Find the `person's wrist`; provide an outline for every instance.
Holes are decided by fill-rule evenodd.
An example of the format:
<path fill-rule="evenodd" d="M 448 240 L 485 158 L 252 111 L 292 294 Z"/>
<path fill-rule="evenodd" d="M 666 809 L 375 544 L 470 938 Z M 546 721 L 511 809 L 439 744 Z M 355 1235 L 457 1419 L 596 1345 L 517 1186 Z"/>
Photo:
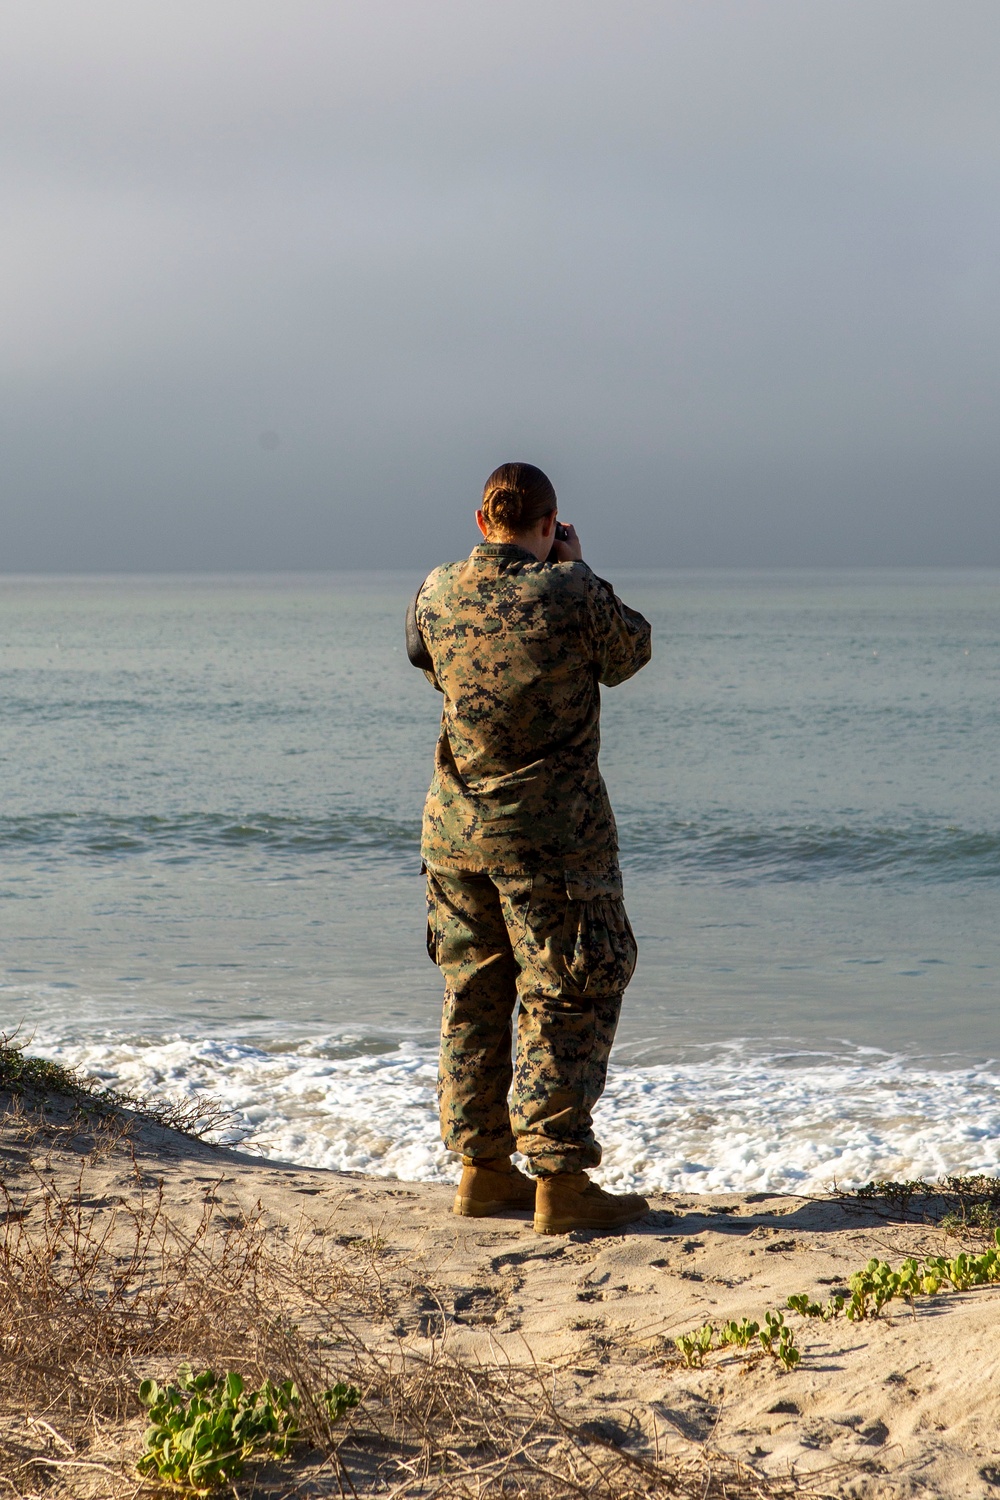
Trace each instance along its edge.
<path fill-rule="evenodd" d="M 582 545 L 579 537 L 572 525 L 568 525 L 559 529 L 563 533 L 554 539 L 551 555 L 554 561 L 565 562 L 582 561 Z"/>

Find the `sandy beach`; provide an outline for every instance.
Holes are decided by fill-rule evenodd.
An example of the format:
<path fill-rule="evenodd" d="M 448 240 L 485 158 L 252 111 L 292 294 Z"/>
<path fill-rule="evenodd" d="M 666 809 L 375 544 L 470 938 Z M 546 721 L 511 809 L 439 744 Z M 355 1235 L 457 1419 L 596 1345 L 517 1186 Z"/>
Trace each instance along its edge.
<path fill-rule="evenodd" d="M 116 1495 L 148 1492 L 135 1476 L 144 1418 L 130 1391 L 145 1374 L 168 1379 L 183 1354 L 261 1370 L 279 1356 L 257 1328 L 241 1328 L 252 1305 L 291 1308 L 332 1371 L 367 1381 L 372 1405 L 387 1410 L 377 1371 L 436 1370 L 444 1383 L 472 1370 L 520 1392 L 498 1411 L 540 1404 L 548 1414 L 552 1455 L 565 1441 L 629 1471 L 633 1489 L 615 1472 L 552 1488 L 542 1473 L 509 1493 L 671 1493 L 652 1472 L 701 1476 L 689 1493 L 974 1497 L 1000 1489 L 1000 1286 L 892 1303 L 875 1320 L 822 1322 L 788 1313 L 802 1361 L 788 1372 L 766 1355 L 713 1350 L 700 1368 L 684 1367 L 673 1340 L 698 1326 L 762 1316 L 799 1292 L 825 1300 L 873 1256 L 890 1262 L 984 1245 L 983 1235 L 961 1238 L 881 1200 L 747 1196 L 654 1199 L 649 1217 L 621 1234 L 537 1237 L 526 1215 L 480 1220 L 453 1217 L 449 1188 L 299 1169 L 212 1146 L 154 1124 L 79 1121 L 65 1103 L 42 1108 L 7 1099 L 0 1139 L 6 1207 L 3 1332 L 7 1348 L 0 1467 L 6 1489 L 14 1495 Z M 146 1319 L 147 1336 L 115 1344 L 102 1367 L 115 1399 L 81 1424 L 65 1398 L 86 1351 L 60 1342 L 57 1318 L 46 1336 L 66 1379 L 45 1377 L 43 1350 L 24 1342 L 25 1318 L 39 1316 L 38 1246 L 49 1245 L 47 1308 L 59 1279 L 78 1317 L 85 1302 L 104 1308 L 117 1275 L 136 1330 L 157 1279 L 204 1290 Z M 496 1454 L 464 1491 L 444 1472 L 421 1475 L 412 1440 L 393 1455 L 368 1428 L 364 1400 L 335 1461 L 268 1464 L 235 1486 L 235 1494 L 337 1494 L 346 1474 L 360 1493 L 500 1494 Z M 240 1297 L 201 1328 L 188 1304 L 219 1297 L 230 1285 Z M 88 1270 L 72 1272 L 83 1246 Z"/>

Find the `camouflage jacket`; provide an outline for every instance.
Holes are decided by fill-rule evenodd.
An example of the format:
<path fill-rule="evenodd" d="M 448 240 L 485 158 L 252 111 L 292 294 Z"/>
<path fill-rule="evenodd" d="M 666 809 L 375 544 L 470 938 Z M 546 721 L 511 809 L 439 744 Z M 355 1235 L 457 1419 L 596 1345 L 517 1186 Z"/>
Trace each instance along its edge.
<path fill-rule="evenodd" d="M 633 676 L 650 658 L 650 625 L 583 562 L 544 564 L 515 543 L 482 543 L 463 561 L 438 567 L 425 581 L 416 600 L 416 618 L 434 669 L 427 674 L 444 695 L 441 729 L 423 820 L 422 857 L 429 868 L 528 874 L 553 866 L 598 875 L 617 871 L 617 833 L 604 782 L 598 769 L 600 685 L 613 686 Z"/>

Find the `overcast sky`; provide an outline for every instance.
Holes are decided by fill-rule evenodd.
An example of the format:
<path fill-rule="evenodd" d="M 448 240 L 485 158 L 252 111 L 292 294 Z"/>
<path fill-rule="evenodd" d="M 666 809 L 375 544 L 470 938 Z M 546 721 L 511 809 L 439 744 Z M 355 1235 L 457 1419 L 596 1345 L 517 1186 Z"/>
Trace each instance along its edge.
<path fill-rule="evenodd" d="M 3 227 L 0 243 L 0 571 L 423 567 L 466 552 L 481 482 L 497 462 L 522 457 L 547 469 L 592 558 L 603 565 L 1000 564 L 1000 7 L 995 0 L 175 0 L 5 0 L 0 25 Z"/>

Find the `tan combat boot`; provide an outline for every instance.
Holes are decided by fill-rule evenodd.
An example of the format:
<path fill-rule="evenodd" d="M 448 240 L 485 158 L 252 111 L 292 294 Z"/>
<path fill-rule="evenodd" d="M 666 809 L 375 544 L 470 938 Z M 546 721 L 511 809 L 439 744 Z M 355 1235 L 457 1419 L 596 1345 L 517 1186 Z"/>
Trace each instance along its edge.
<path fill-rule="evenodd" d="M 534 1223 L 534 1232 L 542 1234 L 558 1234 L 578 1230 L 612 1230 L 641 1218 L 649 1211 L 648 1202 L 639 1194 L 612 1195 L 591 1181 L 585 1172 L 567 1173 L 539 1178 L 536 1193 Z"/>
<path fill-rule="evenodd" d="M 478 1159 L 463 1156 L 463 1171 L 453 1207 L 453 1214 L 477 1217 L 491 1216 L 513 1209 L 533 1209 L 535 1201 L 535 1182 L 513 1167 L 509 1158 Z"/>

